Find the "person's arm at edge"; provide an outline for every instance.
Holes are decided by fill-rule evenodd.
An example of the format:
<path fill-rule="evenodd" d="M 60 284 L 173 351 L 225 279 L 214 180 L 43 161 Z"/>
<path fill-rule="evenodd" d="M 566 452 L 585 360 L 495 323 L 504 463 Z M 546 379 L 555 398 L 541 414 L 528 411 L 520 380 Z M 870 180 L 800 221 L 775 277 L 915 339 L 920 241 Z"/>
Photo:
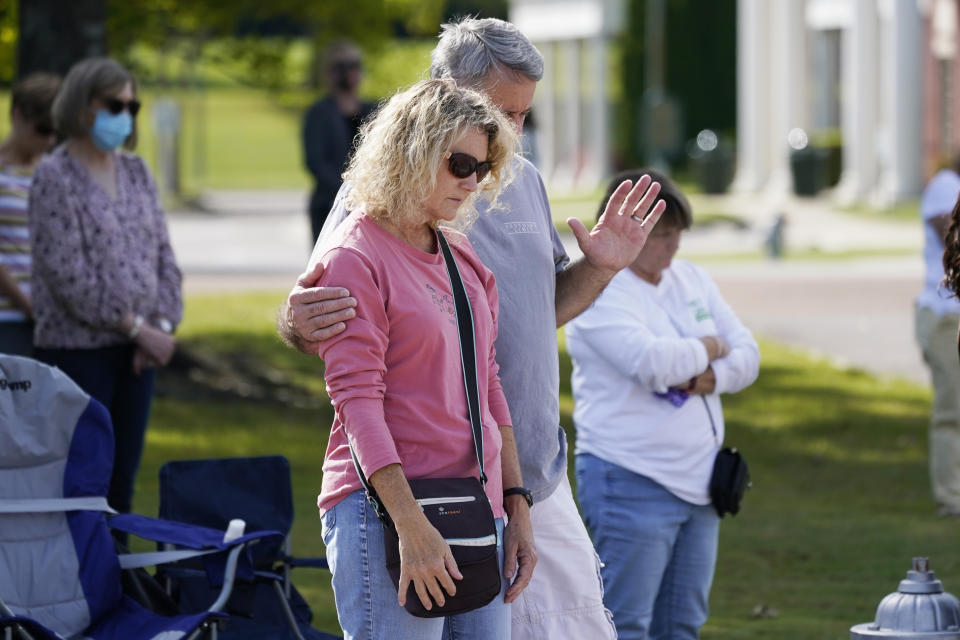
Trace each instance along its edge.
<path fill-rule="evenodd" d="M 951 213 L 947 213 L 941 214 L 927 219 L 927 222 L 934 230 L 941 242 L 945 240 L 951 217 Z"/>
<path fill-rule="evenodd" d="M 537 560 L 537 555 L 530 514 L 530 507 L 522 495 L 512 495 L 504 497 L 504 508 L 508 516 L 508 522 L 504 537 L 504 576 L 512 582 L 505 595 L 505 603 L 512 603 L 529 583 Z M 523 482 L 513 427 L 502 424 L 499 428 L 502 442 L 501 458 L 503 488 L 522 487 Z"/>
<path fill-rule="evenodd" d="M 23 292 L 17 284 L 12 275 L 4 265 L 0 265 L 0 294 L 10 299 L 14 306 L 25 313 L 29 318 L 33 318 L 33 311 L 31 301 Z"/>

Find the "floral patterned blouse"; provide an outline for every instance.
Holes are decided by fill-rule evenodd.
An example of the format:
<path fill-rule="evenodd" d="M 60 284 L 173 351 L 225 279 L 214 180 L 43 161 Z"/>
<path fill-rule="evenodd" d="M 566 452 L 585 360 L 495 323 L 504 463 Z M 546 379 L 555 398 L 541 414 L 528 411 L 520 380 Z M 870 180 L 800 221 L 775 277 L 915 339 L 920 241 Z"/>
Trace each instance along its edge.
<path fill-rule="evenodd" d="M 169 240 L 164 213 L 159 205 L 156 186 L 144 162 L 138 157 L 120 152 L 115 156 L 117 198 L 111 198 L 80 163 L 61 145 L 39 164 L 35 172 L 29 200 L 29 224 L 32 241 L 33 270 L 31 277 L 35 318 L 34 344 L 42 348 L 95 348 L 128 343 L 129 339 L 118 327 L 126 312 L 140 314 L 153 323 L 164 317 L 176 326 L 182 318 L 181 277 Z"/>

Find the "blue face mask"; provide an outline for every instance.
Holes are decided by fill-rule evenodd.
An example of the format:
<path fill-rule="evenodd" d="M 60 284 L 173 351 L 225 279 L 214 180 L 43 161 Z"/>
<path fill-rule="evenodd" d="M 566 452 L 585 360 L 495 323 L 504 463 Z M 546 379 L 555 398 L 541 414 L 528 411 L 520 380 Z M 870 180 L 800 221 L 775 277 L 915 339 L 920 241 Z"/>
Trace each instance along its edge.
<path fill-rule="evenodd" d="M 132 117 L 126 109 L 115 115 L 105 110 L 97 110 L 95 121 L 91 129 L 91 136 L 97 147 L 105 151 L 111 151 L 121 146 L 132 131 Z"/>

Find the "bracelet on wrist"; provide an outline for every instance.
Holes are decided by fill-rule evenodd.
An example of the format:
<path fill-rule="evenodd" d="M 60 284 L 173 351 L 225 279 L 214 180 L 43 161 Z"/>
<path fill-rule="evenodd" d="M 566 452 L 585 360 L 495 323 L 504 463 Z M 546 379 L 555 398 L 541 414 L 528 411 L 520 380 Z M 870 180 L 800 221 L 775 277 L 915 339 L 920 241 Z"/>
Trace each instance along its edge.
<path fill-rule="evenodd" d="M 128 333 L 128 337 L 131 341 L 136 339 L 140 332 L 144 322 L 144 316 L 137 314 L 134 319 L 133 323 Z"/>

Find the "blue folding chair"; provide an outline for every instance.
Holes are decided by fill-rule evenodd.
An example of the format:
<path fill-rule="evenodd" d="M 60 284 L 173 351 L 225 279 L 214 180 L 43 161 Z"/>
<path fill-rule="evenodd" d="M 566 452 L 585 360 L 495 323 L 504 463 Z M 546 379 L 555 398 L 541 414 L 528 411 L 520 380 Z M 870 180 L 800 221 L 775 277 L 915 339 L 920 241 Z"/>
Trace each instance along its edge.
<path fill-rule="evenodd" d="M 334 640 L 339 637 L 319 631 L 311 626 L 312 611 L 291 582 L 291 569 L 299 567 L 329 569 L 325 558 L 297 558 L 292 556 L 289 533 L 295 520 L 289 460 L 282 456 L 169 461 L 160 470 L 160 517 L 216 528 L 223 528 L 230 518 L 241 517 L 252 527 L 281 531 L 285 536 L 283 540 L 260 543 L 252 550 L 256 581 L 237 585 L 226 611 L 237 614 L 221 636 L 225 640 L 252 640 L 261 638 L 303 640 Z M 167 567 L 158 571 L 158 576 L 167 580 L 170 593 L 183 610 L 196 610 L 215 596 L 196 571 L 185 571 L 177 567 Z"/>
<path fill-rule="evenodd" d="M 156 520 L 130 514 L 116 516 L 108 523 L 108 515 L 113 513 L 106 500 L 115 449 L 109 412 L 59 370 L 27 358 L 0 354 L 0 639 L 170 640 L 216 637 L 225 615 L 219 612 L 229 598 L 235 575 L 252 574 L 250 542 L 282 539 L 278 531 L 254 533 L 224 542 L 224 531 Z M 204 611 L 167 618 L 147 610 L 121 591 L 121 569 L 155 565 L 187 557 L 204 557 L 211 571 L 220 567 L 218 598 Z M 110 527 L 173 545 L 172 552 L 117 555 Z"/>

